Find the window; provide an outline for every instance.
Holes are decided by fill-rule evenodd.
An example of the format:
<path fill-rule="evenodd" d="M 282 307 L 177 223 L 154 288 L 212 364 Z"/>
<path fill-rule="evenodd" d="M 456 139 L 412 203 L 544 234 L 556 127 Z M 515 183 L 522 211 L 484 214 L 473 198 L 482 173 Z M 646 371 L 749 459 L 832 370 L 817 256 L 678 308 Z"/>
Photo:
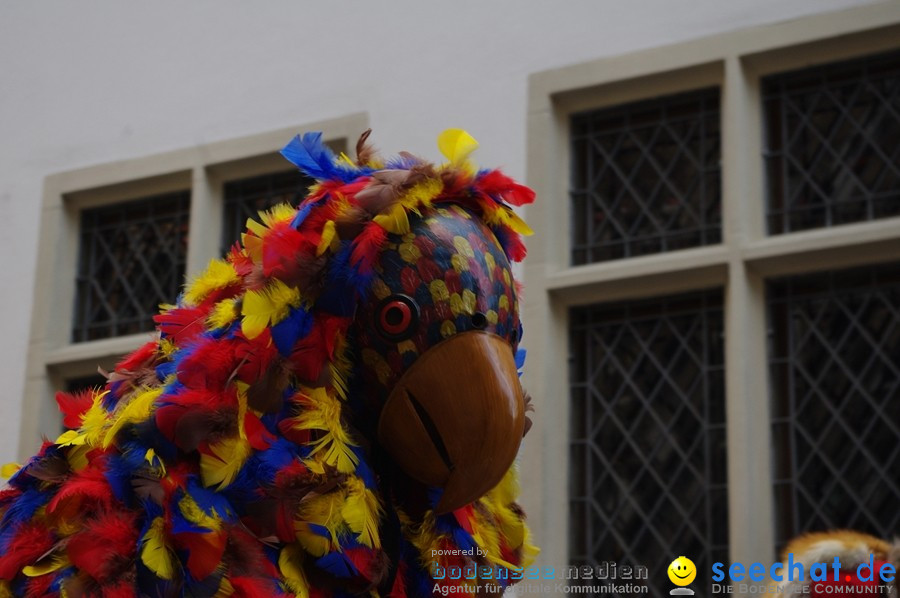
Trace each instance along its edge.
<path fill-rule="evenodd" d="M 187 246 L 190 194 L 186 191 L 82 210 L 80 217 L 80 254 L 77 277 L 73 341 L 78 342 L 137 333 L 154 329 L 152 316 L 157 313 L 161 303 L 171 303 L 177 295 L 184 279 Z"/>
<path fill-rule="evenodd" d="M 336 152 L 346 151 L 348 139 L 355 139 L 369 126 L 366 114 L 355 115 L 109 164 L 103 164 L 49 176 L 45 181 L 29 357 L 19 452 L 22 456 L 33 455 L 39 436 L 56 437 L 61 419 L 52 396 L 59 390 L 75 390 L 104 383 L 97 373 L 99 366 L 109 371 L 121 357 L 149 340 L 153 334 L 152 316 L 158 312 L 159 304 L 174 302 L 186 278 L 200 273 L 256 211 L 284 200 L 295 202 L 309 184 L 277 153 L 296 133 L 318 129 Z"/>
<path fill-rule="evenodd" d="M 714 562 L 727 560 L 727 511 L 724 412 L 724 368 L 722 296 L 719 290 L 626 303 L 604 303 L 570 310 L 570 383 L 571 387 L 570 442 L 570 561 L 576 565 L 593 565 L 614 556 L 623 563 L 641 563 L 651 571 L 664 571 L 672 560 L 672 540 L 677 537 L 679 554 L 690 555 L 699 570 L 708 570 Z M 663 576 L 649 576 L 654 596 L 667 594 Z"/>
<path fill-rule="evenodd" d="M 572 263 L 579 264 L 636 256 L 720 242 L 720 187 L 719 90 L 714 88 L 576 114 L 571 117 L 572 171 L 571 191 L 573 228 Z"/>
<path fill-rule="evenodd" d="M 768 284 L 771 339 L 770 354 L 773 434 L 776 458 L 774 475 L 779 545 L 803 531 L 847 527 L 881 536 L 900 525 L 900 481 L 896 475 L 900 467 L 900 264 L 779 278 Z"/>
<path fill-rule="evenodd" d="M 224 189 L 224 219 L 222 235 L 222 249 L 223 253 L 239 239 L 248 218 L 256 218 L 259 212 L 280 203 L 295 205 L 304 197 L 313 181 L 297 170 L 292 170 L 226 182 Z"/>
<path fill-rule="evenodd" d="M 768 226 L 770 235 L 875 219 L 900 214 L 900 92 L 900 51 L 767 76 L 763 81 L 767 136 L 766 161 L 768 180 Z"/>
<path fill-rule="evenodd" d="M 523 491 L 544 509 L 532 521 L 548 565 L 647 566 L 654 595 L 668 593 L 662 568 L 682 553 L 708 572 L 709 562 L 774 562 L 786 539 L 801 532 L 851 526 L 888 539 L 896 530 L 900 447 L 900 268 L 900 77 L 900 6 L 869 5 L 536 73 L 529 78 L 528 181 L 540 198 L 525 214 L 535 231 L 525 264 L 527 365 L 523 379 L 540 415 L 524 448 Z M 698 578 L 699 593 L 709 593 L 709 578 Z"/>

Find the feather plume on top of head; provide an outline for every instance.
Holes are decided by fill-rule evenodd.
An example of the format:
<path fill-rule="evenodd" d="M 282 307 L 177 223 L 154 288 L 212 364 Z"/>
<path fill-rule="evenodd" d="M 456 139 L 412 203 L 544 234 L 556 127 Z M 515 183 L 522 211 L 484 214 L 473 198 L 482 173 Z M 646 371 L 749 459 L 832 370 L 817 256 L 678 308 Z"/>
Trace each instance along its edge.
<path fill-rule="evenodd" d="M 178 301 L 155 317 L 159 336 L 118 363 L 105 388 L 57 396 L 67 430 L 16 472 L 0 495 L 0 596 L 431 596 L 448 590 L 471 597 L 484 585 L 505 587 L 534 555 L 517 494 L 513 457 L 524 429 L 524 397 L 515 372 L 522 364 L 517 292 L 508 263 L 526 255 L 520 235 L 532 232 L 511 208 L 534 201 L 534 193 L 497 170 L 476 170 L 469 157 L 477 144 L 464 130 L 449 130 L 438 141 L 449 162 L 435 166 L 407 153 L 382 161 L 361 136 L 356 160 L 335 156 L 316 132 L 294 138 L 281 153 L 317 182 L 299 206 L 279 205 L 250 220 L 240 242 L 188 285 Z M 446 574 L 452 567 L 480 566 L 477 581 Z M 472 383 L 477 377 L 500 398 L 492 407 Z"/>

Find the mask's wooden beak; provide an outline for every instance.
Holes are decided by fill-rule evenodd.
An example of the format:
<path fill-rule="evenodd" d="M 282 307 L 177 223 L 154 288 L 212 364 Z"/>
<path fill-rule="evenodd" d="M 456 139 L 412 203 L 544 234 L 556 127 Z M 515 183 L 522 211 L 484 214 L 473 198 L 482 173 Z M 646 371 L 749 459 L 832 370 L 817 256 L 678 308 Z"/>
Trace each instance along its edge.
<path fill-rule="evenodd" d="M 472 331 L 455 335 L 424 353 L 402 376 L 386 401 L 378 425 L 378 440 L 408 475 L 428 485 L 443 488 L 443 494 L 435 510 L 439 514 L 455 510 L 482 496 L 499 482 L 514 460 L 523 435 L 525 422 L 523 392 L 518 378 L 512 349 L 506 340 L 489 332 Z"/>

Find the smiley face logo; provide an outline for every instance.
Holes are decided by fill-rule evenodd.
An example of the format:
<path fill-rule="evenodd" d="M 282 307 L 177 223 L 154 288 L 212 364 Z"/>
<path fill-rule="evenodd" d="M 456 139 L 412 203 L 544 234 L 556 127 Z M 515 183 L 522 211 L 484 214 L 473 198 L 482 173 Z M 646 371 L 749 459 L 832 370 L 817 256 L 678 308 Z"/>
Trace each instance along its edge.
<path fill-rule="evenodd" d="M 686 586 L 693 582 L 696 576 L 696 566 L 692 561 L 684 556 L 678 556 L 670 565 L 667 570 L 668 576 L 671 582 L 677 586 Z"/>

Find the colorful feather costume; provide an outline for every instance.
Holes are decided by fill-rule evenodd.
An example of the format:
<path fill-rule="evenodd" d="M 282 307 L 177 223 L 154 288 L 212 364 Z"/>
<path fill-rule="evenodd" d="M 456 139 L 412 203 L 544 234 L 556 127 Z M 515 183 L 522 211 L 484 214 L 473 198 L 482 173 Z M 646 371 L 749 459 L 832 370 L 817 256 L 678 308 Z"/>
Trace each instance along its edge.
<path fill-rule="evenodd" d="M 512 381 L 497 378 L 514 406 L 523 399 L 515 371 L 522 361 L 516 350 L 521 334 L 515 284 L 508 264 L 526 255 L 519 235 L 531 232 L 509 206 L 532 202 L 534 193 L 496 170 L 476 170 L 467 158 L 477 143 L 464 131 L 450 129 L 438 141 L 449 162 L 437 167 L 405 153 L 382 164 L 361 137 L 355 161 L 333 155 L 316 133 L 296 137 L 281 153 L 318 182 L 299 207 L 277 206 L 249 223 L 241 243 L 189 284 L 176 304 L 156 315 L 159 336 L 124 359 L 108 377 L 106 388 L 57 396 L 67 430 L 14 474 L 0 496 L 0 596 L 121 598 L 139 596 L 254 597 L 431 596 L 453 591 L 453 596 L 474 596 L 487 585 L 505 587 L 535 555 L 520 507 L 511 456 L 498 466 L 494 454 L 475 451 L 470 471 L 501 471 L 499 478 L 459 475 L 458 453 L 489 435 L 474 417 L 453 424 L 465 440 L 463 450 L 441 444 L 445 421 L 429 419 L 421 388 L 392 399 L 417 361 L 435 347 L 461 346 L 454 339 L 474 339 L 512 365 Z M 455 379 L 436 382 L 435 397 L 476 369 L 491 377 L 485 364 L 462 353 L 436 364 Z M 510 433 L 493 434 L 513 456 L 523 433 L 520 415 L 513 414 Z M 411 475 L 395 460 L 436 462 Z M 465 488 L 449 499 L 450 488 L 462 478 Z M 417 414 L 404 424 L 401 409 L 414 409 Z M 406 442 L 409 438 L 433 438 L 434 444 Z M 381 416 L 387 403 L 401 415 Z M 478 581 L 467 580 L 476 565 Z"/>

